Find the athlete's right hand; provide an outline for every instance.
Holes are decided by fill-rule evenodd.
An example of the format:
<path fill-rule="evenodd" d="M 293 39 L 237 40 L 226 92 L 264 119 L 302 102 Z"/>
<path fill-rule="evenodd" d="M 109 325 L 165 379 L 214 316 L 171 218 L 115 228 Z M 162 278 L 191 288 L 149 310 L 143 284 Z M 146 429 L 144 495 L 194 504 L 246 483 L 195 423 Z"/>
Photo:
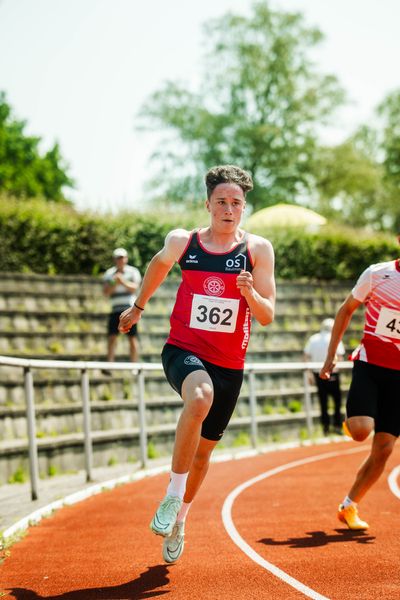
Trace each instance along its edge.
<path fill-rule="evenodd" d="M 319 376 L 322 379 L 330 379 L 330 376 L 336 365 L 336 363 L 337 359 L 335 355 L 334 359 L 327 357 L 320 371 Z"/>
<path fill-rule="evenodd" d="M 134 306 L 131 307 L 122 312 L 119 318 L 119 324 L 118 329 L 120 333 L 127 333 L 131 328 L 135 324 L 140 320 L 141 316 L 141 311 Z"/>

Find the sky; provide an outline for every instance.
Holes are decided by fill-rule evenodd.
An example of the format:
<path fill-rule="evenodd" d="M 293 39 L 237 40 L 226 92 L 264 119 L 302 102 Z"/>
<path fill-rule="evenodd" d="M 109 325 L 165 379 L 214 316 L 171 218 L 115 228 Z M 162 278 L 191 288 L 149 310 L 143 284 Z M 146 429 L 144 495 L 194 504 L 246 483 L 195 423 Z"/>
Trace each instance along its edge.
<path fill-rule="evenodd" d="M 27 121 L 26 132 L 42 139 L 41 151 L 47 151 L 57 140 L 77 188 L 68 194 L 79 209 L 103 211 L 140 208 L 145 200 L 144 183 L 152 171 L 149 158 L 161 140 L 161 134 L 137 131 L 138 112 L 150 94 L 160 88 L 165 80 L 181 81 L 191 89 L 196 89 L 202 62 L 202 26 L 207 20 L 219 17 L 228 11 L 249 14 L 252 0 L 80 0 L 0 0 L 0 90 L 4 91 L 16 117 Z M 400 71 L 396 67 L 400 53 L 400 1 L 393 0 L 270 0 L 274 8 L 304 13 L 306 24 L 317 27 L 326 35 L 315 56 L 320 72 L 335 74 L 349 95 L 349 106 L 339 111 L 331 128 L 325 131 L 324 143 L 339 143 L 361 123 L 371 121 L 374 109 L 388 93 L 400 87 Z"/>

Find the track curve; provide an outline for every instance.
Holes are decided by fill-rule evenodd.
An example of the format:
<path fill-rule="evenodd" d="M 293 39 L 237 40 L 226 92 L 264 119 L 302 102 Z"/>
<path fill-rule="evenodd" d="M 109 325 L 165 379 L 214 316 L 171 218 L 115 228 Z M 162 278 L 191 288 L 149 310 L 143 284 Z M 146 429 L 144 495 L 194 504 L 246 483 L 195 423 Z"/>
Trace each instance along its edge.
<path fill-rule="evenodd" d="M 361 516 L 370 522 L 371 528 L 367 533 L 351 532 L 336 520 L 336 507 L 347 491 L 357 468 L 369 449 L 351 442 L 342 442 L 273 452 L 246 459 L 214 463 L 188 517 L 186 550 L 179 562 L 173 566 L 163 563 L 161 555 L 161 539 L 149 533 L 148 524 L 167 484 L 166 474 L 124 485 L 63 509 L 31 528 L 27 536 L 15 544 L 0 567 L 0 587 L 6 600 L 141 600 L 163 596 L 172 600 L 186 600 L 191 597 L 201 600 L 282 599 L 288 600 L 307 597 L 302 590 L 296 589 L 249 558 L 229 537 L 222 521 L 221 512 L 229 494 L 244 483 L 254 479 L 252 484 L 242 489 L 231 504 L 231 517 L 238 534 L 256 554 L 321 597 L 347 600 L 390 599 L 400 598 L 399 562 L 400 544 L 397 528 L 400 514 L 400 500 L 388 487 L 389 472 L 398 486 L 400 450 L 396 447 L 384 474 L 362 503 Z M 274 475 L 260 477 L 269 471 Z"/>

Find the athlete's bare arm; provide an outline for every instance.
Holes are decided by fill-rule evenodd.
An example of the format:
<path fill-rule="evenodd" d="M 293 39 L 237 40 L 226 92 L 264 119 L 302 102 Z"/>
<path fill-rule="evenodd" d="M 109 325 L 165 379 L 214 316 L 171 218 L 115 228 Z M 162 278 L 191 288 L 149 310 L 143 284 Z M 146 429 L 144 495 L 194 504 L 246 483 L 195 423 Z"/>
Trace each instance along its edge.
<path fill-rule="evenodd" d="M 262 237 L 251 234 L 249 240 L 249 246 L 254 262 L 252 273 L 246 271 L 242 271 L 237 278 L 237 285 L 241 293 L 245 298 L 252 314 L 261 325 L 267 325 L 273 321 L 274 317 L 276 289 L 275 290 L 274 267 L 274 252 L 271 243 Z"/>
<path fill-rule="evenodd" d="M 190 238 L 190 232 L 182 229 L 177 229 L 170 232 L 166 237 L 164 246 L 151 260 L 146 270 L 135 303 L 143 309 L 148 301 L 165 279 L 174 264 L 181 256 Z M 122 334 L 129 331 L 133 324 L 137 323 L 141 317 L 142 311 L 134 306 L 126 310 L 120 315 L 119 330 Z"/>
<path fill-rule="evenodd" d="M 350 322 L 354 312 L 362 303 L 354 298 L 352 294 L 349 295 L 338 309 L 335 319 L 324 365 L 321 369 L 320 374 L 320 379 L 329 379 L 332 371 L 335 367 L 337 360 L 337 349 Z"/>

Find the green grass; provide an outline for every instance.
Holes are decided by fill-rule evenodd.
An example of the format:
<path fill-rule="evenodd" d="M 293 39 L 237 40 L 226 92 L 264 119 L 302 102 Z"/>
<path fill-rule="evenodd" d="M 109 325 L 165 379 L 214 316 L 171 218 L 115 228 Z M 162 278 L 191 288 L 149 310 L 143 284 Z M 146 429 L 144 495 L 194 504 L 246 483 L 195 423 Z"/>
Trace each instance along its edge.
<path fill-rule="evenodd" d="M 288 403 L 288 410 L 292 413 L 298 413 L 302 411 L 302 402 L 298 400 L 293 400 Z"/>
<path fill-rule="evenodd" d="M 160 453 L 152 441 L 151 440 L 148 444 L 147 451 L 147 457 L 150 459 L 160 458 Z"/>
<path fill-rule="evenodd" d="M 250 437 L 248 433 L 244 432 L 240 432 L 234 439 L 232 443 L 233 448 L 234 447 L 249 446 L 250 444 Z"/>
<path fill-rule="evenodd" d="M 8 483 L 12 484 L 17 483 L 23 483 L 27 481 L 27 474 L 21 465 L 10 477 L 9 476 Z"/>

